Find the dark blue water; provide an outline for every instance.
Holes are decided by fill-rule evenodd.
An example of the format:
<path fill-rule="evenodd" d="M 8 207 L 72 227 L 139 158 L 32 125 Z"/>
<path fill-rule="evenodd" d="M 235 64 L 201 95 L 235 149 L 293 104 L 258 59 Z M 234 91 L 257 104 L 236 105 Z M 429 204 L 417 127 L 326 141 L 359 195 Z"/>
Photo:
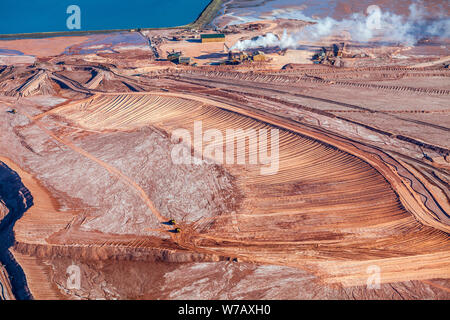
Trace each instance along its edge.
<path fill-rule="evenodd" d="M 26 211 L 33 205 L 33 198 L 30 192 L 23 184 L 19 175 L 0 160 L 0 197 L 10 212 L 0 221 L 0 263 L 4 265 L 8 274 L 14 296 L 20 300 L 28 300 L 33 298 L 28 288 L 25 274 L 8 249 L 14 245 L 15 241 L 13 228 L 16 221 L 21 218 Z"/>
<path fill-rule="evenodd" d="M 211 0 L 0 0 L 0 34 L 28 33 L 39 32 L 82 31 L 140 28 L 169 27 L 184 25 L 194 21 L 209 3 Z M 66 21 L 70 15 L 66 12 L 69 5 L 77 5 L 80 9 L 81 30 L 68 30 Z"/>

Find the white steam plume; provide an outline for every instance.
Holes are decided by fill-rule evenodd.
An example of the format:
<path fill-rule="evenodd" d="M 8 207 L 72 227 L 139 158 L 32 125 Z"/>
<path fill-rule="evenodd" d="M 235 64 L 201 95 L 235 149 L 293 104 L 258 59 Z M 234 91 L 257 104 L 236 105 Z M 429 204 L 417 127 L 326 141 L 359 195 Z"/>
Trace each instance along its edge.
<path fill-rule="evenodd" d="M 427 37 L 431 37 L 450 38 L 450 19 L 443 14 L 437 16 L 432 16 L 427 12 L 425 8 L 418 3 L 412 3 L 409 8 L 409 15 L 406 17 L 392 13 L 388 11 L 383 11 L 377 6 L 372 5 L 367 8 L 366 15 L 362 13 L 355 13 L 346 19 L 338 20 L 328 17 L 316 20 L 307 17 L 300 11 L 289 11 L 289 18 L 297 17 L 298 20 L 313 21 L 317 23 L 306 26 L 301 31 L 288 34 L 285 30 L 281 38 L 271 33 L 249 40 L 238 41 L 231 49 L 243 50 L 264 47 L 297 48 L 300 41 L 310 40 L 318 40 L 324 37 L 339 34 L 346 31 L 350 34 L 353 41 L 366 42 L 376 38 L 384 42 L 389 42 L 398 43 L 406 45 L 413 45 L 422 38 Z M 278 18 L 283 16 L 276 15 L 272 18 Z"/>
<path fill-rule="evenodd" d="M 254 38 L 250 40 L 245 40 L 239 41 L 230 49 L 232 50 L 236 49 L 241 51 L 249 49 L 260 48 L 275 47 L 279 47 L 283 49 L 289 47 L 293 47 L 297 45 L 297 41 L 295 39 L 288 35 L 286 29 L 280 39 L 277 35 L 272 33 L 268 33 L 265 35 Z"/>

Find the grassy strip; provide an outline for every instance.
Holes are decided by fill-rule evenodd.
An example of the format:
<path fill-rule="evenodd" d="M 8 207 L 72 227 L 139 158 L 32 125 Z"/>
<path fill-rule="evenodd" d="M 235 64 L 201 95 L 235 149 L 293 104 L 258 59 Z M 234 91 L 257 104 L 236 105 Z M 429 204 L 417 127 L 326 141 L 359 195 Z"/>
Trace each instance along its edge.
<path fill-rule="evenodd" d="M 224 1 L 222 0 L 212 0 L 209 4 L 194 22 L 185 26 L 186 28 L 195 29 L 200 29 L 204 27 L 210 23 L 216 16 L 217 14 L 220 10 Z"/>

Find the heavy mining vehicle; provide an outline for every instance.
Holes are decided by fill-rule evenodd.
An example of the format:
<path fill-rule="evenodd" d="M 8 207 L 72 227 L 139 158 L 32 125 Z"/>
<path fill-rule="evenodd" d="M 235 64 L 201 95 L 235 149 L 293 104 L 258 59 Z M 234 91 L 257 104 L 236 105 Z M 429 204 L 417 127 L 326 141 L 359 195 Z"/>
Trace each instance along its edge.
<path fill-rule="evenodd" d="M 345 58 L 346 56 L 344 53 L 345 47 L 345 43 L 338 44 L 333 44 L 331 48 L 322 47 L 313 57 L 312 59 L 315 64 L 321 64 L 342 67 L 343 63 L 342 58 Z"/>
<path fill-rule="evenodd" d="M 167 60 L 172 61 L 170 62 L 176 63 L 178 64 L 180 56 L 183 54 L 181 53 L 183 52 L 179 51 L 172 50 L 172 52 L 167 52 Z"/>

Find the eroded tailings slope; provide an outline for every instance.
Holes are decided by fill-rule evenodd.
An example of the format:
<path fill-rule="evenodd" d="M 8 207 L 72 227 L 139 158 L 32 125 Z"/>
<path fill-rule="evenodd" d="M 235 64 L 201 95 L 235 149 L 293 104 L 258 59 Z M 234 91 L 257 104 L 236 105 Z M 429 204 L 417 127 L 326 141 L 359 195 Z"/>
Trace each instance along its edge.
<path fill-rule="evenodd" d="M 389 282 L 449 277 L 450 255 L 448 234 L 435 228 L 424 225 L 415 219 L 423 213 L 412 212 L 426 210 L 419 197 L 401 183 L 392 183 L 401 179 L 382 175 L 380 159 L 366 154 L 361 150 L 360 156 L 344 152 L 343 141 L 334 145 L 294 131 L 285 129 L 279 124 L 280 157 L 278 173 L 271 175 L 262 175 L 258 165 L 224 165 L 225 169 L 236 178 L 236 183 L 243 198 L 240 207 L 233 213 L 202 219 L 194 223 L 182 226 L 183 231 L 177 239 L 180 245 L 199 252 L 212 252 L 253 262 L 284 265 L 305 268 L 314 272 L 327 282 L 337 282 L 346 285 L 361 285 L 366 283 L 368 266 L 381 268 L 381 282 Z M 194 121 L 202 121 L 203 130 L 216 129 L 222 132 L 224 136 L 227 129 L 270 129 L 275 127 L 248 113 L 205 98 L 176 94 L 148 94 L 116 94 L 98 95 L 78 103 L 59 108 L 53 111 L 78 126 L 95 130 L 129 130 L 150 125 L 170 133 L 179 128 L 187 129 L 194 136 Z M 247 145 L 246 150 L 248 156 L 251 148 Z"/>

